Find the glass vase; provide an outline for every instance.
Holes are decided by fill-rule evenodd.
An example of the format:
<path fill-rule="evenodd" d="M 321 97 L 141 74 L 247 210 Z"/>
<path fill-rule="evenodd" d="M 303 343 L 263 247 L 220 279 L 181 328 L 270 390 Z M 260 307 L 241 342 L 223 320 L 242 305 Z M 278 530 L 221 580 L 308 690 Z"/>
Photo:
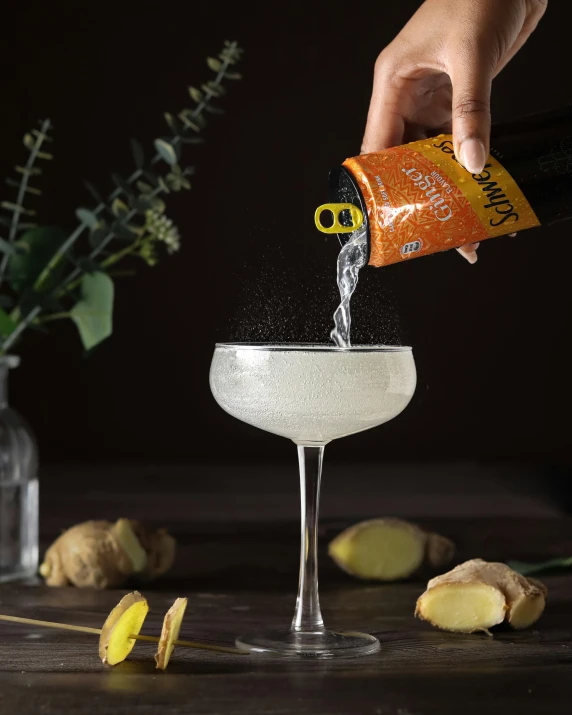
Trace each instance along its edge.
<path fill-rule="evenodd" d="M 24 419 L 8 403 L 8 390 L 9 370 L 19 365 L 19 358 L 14 356 L 0 356 L 0 582 L 4 582 L 29 578 L 37 572 L 38 564 L 38 456 L 35 438 Z"/>

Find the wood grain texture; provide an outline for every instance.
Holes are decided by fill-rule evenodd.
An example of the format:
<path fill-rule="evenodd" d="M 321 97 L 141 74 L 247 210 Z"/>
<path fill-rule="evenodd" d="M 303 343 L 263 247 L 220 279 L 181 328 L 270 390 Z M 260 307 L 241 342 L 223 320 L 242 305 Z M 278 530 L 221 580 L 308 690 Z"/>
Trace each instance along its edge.
<path fill-rule="evenodd" d="M 153 644 L 137 643 L 128 661 L 112 669 L 103 666 L 97 656 L 97 636 L 0 623 L 0 715 L 52 715 L 63 713 L 74 715 L 179 715 L 183 713 L 249 715 L 442 715 L 512 713 L 543 715 L 569 712 L 572 695 L 572 575 L 549 575 L 543 579 L 551 590 L 545 614 L 535 627 L 519 632 L 501 628 L 492 636 L 447 634 L 413 618 L 414 606 L 429 573 L 396 585 L 363 584 L 340 572 L 326 556 L 327 541 L 358 517 L 326 518 L 321 525 L 320 589 L 324 616 L 329 627 L 360 629 L 377 634 L 383 646 L 378 654 L 362 659 L 329 662 L 287 661 L 176 649 L 166 673 L 155 671 Z M 172 574 L 148 588 L 141 587 L 152 607 L 142 633 L 158 634 L 164 613 L 178 595 L 190 598 L 180 637 L 230 645 L 236 635 L 255 629 L 287 625 L 292 617 L 297 581 L 298 523 L 288 518 L 276 521 L 261 507 L 258 520 L 233 520 L 231 485 L 214 520 L 182 519 L 186 505 L 191 512 L 196 494 L 177 488 L 175 516 L 169 520 L 170 481 L 140 481 L 135 516 L 145 515 L 157 523 L 166 523 L 181 543 Z M 572 553 L 572 521 L 559 515 L 461 518 L 455 515 L 454 493 L 449 499 L 450 516 L 425 516 L 419 500 L 419 523 L 453 538 L 458 544 L 458 561 L 477 556 L 492 560 L 541 558 Z M 0 613 L 99 627 L 124 591 L 99 592 L 28 584 L 0 586 Z M 89 509 L 89 496 L 74 510 L 72 497 L 59 503 L 56 494 L 80 495 L 76 479 L 67 490 L 61 480 L 56 490 L 44 485 L 44 513 L 54 505 L 44 522 L 43 543 Z M 100 506 L 90 516 L 117 516 L 129 508 L 113 470 L 99 481 Z M 249 493 L 253 508 L 264 499 L 266 475 L 259 473 L 258 492 L 255 479 L 250 482 Z M 353 495 L 359 515 L 379 516 L 383 512 L 371 510 L 371 494 Z M 410 482 L 404 490 L 393 489 L 394 504 L 411 504 Z"/>

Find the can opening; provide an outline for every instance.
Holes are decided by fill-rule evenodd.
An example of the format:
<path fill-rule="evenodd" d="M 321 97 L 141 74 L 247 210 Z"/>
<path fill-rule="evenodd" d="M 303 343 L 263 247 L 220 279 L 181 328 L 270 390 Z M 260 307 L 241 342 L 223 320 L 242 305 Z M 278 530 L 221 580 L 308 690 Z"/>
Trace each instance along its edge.
<path fill-rule="evenodd" d="M 323 208 L 319 214 L 319 219 L 321 224 L 326 228 L 330 228 L 334 225 L 335 219 L 334 214 L 332 210 L 327 208 Z"/>
<path fill-rule="evenodd" d="M 338 218 L 339 223 L 343 226 L 349 227 L 353 227 L 353 220 L 349 209 L 344 209 L 339 213 Z"/>
<path fill-rule="evenodd" d="M 329 177 L 329 198 L 332 203 L 348 203 L 360 208 L 364 218 L 364 223 L 366 227 L 368 240 L 368 254 L 367 259 L 369 263 L 370 241 L 370 229 L 366 204 L 361 191 L 351 172 L 345 166 L 338 166 L 331 171 Z M 339 223 L 343 226 L 351 226 L 351 216 L 344 209 L 339 216 Z M 336 233 L 340 244 L 343 245 L 351 238 L 351 233 L 340 233 Z"/>

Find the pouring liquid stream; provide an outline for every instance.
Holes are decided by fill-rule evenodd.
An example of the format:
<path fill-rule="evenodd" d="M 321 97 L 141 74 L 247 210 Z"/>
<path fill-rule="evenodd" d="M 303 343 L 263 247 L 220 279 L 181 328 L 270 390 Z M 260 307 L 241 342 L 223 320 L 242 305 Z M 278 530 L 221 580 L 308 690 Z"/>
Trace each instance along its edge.
<path fill-rule="evenodd" d="M 334 328 L 329 335 L 337 347 L 351 348 L 351 315 L 350 306 L 351 298 L 356 289 L 359 277 L 359 272 L 367 263 L 367 228 L 363 226 L 352 233 L 350 240 L 342 247 L 338 257 L 337 266 L 337 283 L 340 294 L 340 303 L 334 314 Z"/>

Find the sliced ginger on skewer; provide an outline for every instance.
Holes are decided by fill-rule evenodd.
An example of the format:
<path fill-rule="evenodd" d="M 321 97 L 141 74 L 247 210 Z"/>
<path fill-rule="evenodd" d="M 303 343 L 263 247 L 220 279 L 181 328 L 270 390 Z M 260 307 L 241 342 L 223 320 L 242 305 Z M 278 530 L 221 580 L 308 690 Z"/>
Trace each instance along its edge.
<path fill-rule="evenodd" d="M 124 596 L 119 603 L 111 612 L 105 622 L 101 632 L 99 644 L 99 654 L 104 664 L 115 665 L 126 659 L 135 645 L 135 636 L 139 635 L 149 609 L 146 599 L 135 591 Z"/>
<path fill-rule="evenodd" d="M 208 644 L 198 642 L 177 640 L 188 599 L 178 598 L 168 612 L 165 618 L 161 637 L 139 634 L 149 609 L 146 599 L 136 591 L 125 595 L 107 618 L 102 629 L 89 627 L 0 614 L 0 621 L 79 632 L 100 636 L 99 643 L 99 655 L 104 664 L 115 665 L 126 659 L 137 641 L 159 643 L 159 651 L 156 656 L 162 658 L 162 665 L 156 666 L 165 669 L 175 646 L 240 655 L 249 655 L 248 651 L 231 647 Z"/>
<path fill-rule="evenodd" d="M 165 671 L 175 646 L 175 642 L 178 640 L 182 622 L 188 602 L 188 598 L 177 598 L 166 614 L 163 625 L 158 647 L 158 651 L 155 655 L 156 667 Z"/>

